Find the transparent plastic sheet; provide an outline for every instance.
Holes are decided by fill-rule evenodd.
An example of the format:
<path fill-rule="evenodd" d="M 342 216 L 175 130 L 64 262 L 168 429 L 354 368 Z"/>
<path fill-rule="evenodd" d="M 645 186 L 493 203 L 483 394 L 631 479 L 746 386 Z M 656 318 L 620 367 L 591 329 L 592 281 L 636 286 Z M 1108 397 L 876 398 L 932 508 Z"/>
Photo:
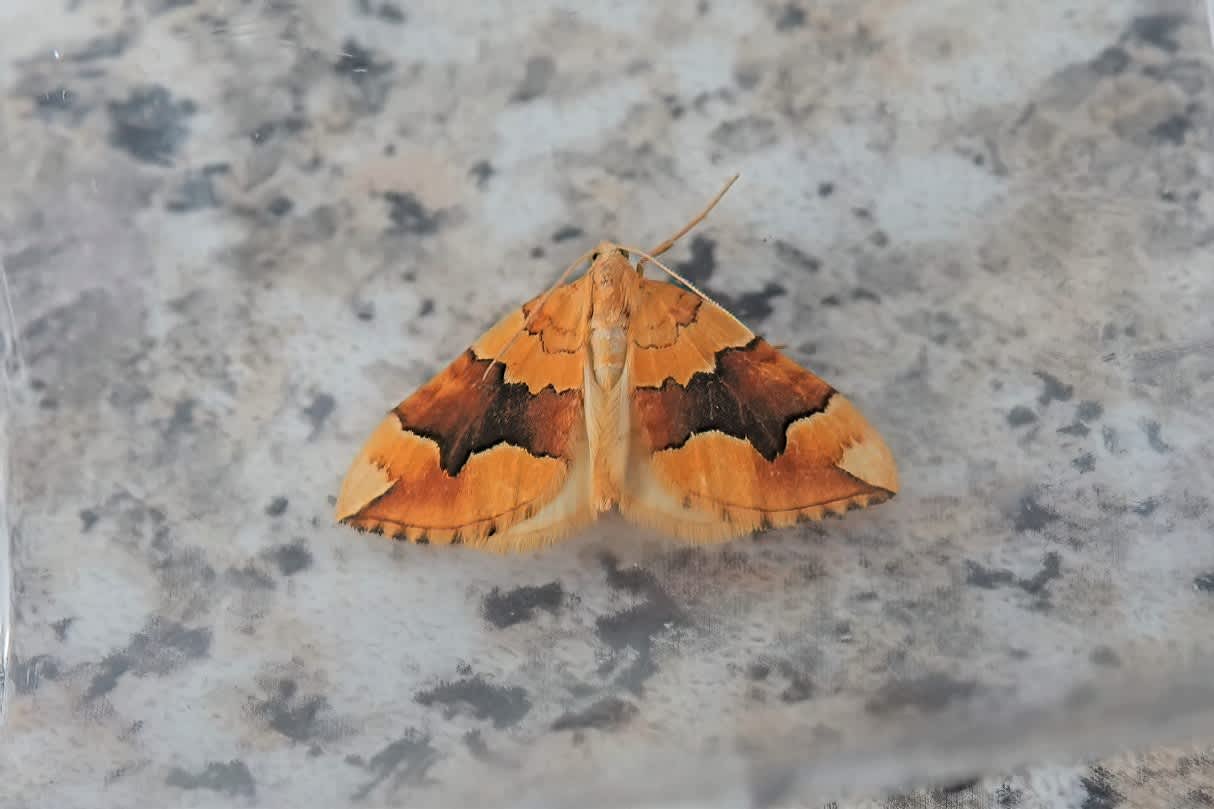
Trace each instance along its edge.
<path fill-rule="evenodd" d="M 665 10 L 372 3 L 11 5 L 0 12 L 7 197 L 0 221 L 5 305 L 4 526 L 13 526 L 12 653 L 5 662 L 4 801 L 95 805 L 817 805 L 1024 771 L 1071 766 L 1079 790 L 1090 757 L 1214 739 L 1214 554 L 1210 534 L 1212 364 L 1208 256 L 1211 127 L 1199 102 L 1211 84 L 1209 43 L 1197 7 L 1125 3 L 987 11 L 977 20 L 934 2 L 913 9 L 834 4 Z M 896 447 L 906 490 L 894 503 L 832 523 L 691 551 L 610 520 L 547 552 L 503 559 L 458 549 L 402 547 L 331 526 L 330 496 L 378 416 L 599 236 L 652 244 L 678 226 L 736 169 L 744 175 L 717 212 L 670 253 L 671 261 L 803 363 L 848 392 Z M 1035 794 L 1026 805 L 1081 806 L 1084 797 Z"/>
<path fill-rule="evenodd" d="M 21 400 L 22 364 L 17 334 L 17 322 L 0 243 L 0 387 L 3 391 L 3 409 L 0 413 L 0 728 L 7 712 L 7 702 L 9 694 L 11 631 L 13 615 L 12 580 L 12 554 L 11 513 L 13 492 L 10 462 L 10 449 L 16 422 L 15 413 Z"/>

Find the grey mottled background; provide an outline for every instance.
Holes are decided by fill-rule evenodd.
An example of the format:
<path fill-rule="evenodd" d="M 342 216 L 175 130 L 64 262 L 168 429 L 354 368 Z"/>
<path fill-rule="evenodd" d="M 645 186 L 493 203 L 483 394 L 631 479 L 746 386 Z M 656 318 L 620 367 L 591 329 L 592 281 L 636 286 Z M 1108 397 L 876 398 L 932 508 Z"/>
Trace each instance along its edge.
<path fill-rule="evenodd" d="M 7 0 L 0 12 L 0 257 L 13 316 L 5 340 L 14 607 L 0 798 L 7 806 L 293 806 L 502 804 L 661 805 L 692 795 L 704 805 L 819 806 L 847 792 L 858 806 L 1100 807 L 1213 803 L 1214 485 L 1214 271 L 1214 53 L 1201 6 L 1176 2 L 901 2 L 592 4 L 233 0 Z M 652 245 L 680 225 L 736 170 L 743 180 L 671 260 L 741 318 L 851 396 L 891 442 L 905 483 L 895 502 L 839 521 L 704 550 L 683 548 L 611 520 L 549 552 L 503 559 L 467 550 L 401 546 L 332 526 L 331 503 L 344 470 L 380 415 L 600 237 Z"/>

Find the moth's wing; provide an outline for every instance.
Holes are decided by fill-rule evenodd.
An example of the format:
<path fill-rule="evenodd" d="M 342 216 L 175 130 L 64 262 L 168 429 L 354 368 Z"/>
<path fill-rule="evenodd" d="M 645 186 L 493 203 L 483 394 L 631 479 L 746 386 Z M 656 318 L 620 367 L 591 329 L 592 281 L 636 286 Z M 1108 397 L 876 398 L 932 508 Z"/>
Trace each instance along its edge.
<path fill-rule="evenodd" d="M 532 323 L 519 334 L 538 297 L 501 320 L 459 357 L 390 412 L 367 441 L 345 477 L 337 500 L 336 519 L 354 527 L 420 543 L 467 544 L 494 550 L 522 550 L 564 537 L 593 518 L 588 499 L 590 462 L 585 423 L 583 390 L 590 285 L 582 279 L 553 291 Z M 509 351 L 495 362 L 493 358 L 518 334 Z"/>
<path fill-rule="evenodd" d="M 697 541 L 715 541 L 882 502 L 898 491 L 897 465 L 880 435 L 842 394 L 759 338 L 720 306 L 666 282 L 642 280 L 630 324 L 630 353 L 626 370 L 631 388 L 631 459 L 620 507 L 625 517 L 676 536 Z"/>

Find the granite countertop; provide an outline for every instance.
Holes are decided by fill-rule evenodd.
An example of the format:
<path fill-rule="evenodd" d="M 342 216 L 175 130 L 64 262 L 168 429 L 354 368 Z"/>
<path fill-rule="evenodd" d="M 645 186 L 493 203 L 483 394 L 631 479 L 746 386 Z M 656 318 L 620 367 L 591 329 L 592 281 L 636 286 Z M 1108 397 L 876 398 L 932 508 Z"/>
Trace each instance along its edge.
<path fill-rule="evenodd" d="M 279 2 L 9 0 L 0 11 L 0 255 L 2 277 L 13 614 L 5 683 L 0 800 L 11 806 L 669 805 L 690 797 L 702 805 L 1087 807 L 1208 805 L 1214 798 L 1214 509 L 1214 346 L 1212 53 L 1209 28 L 1193 3 L 781 3 L 444 4 L 382 0 Z M 602 237 L 652 245 L 682 225 L 735 170 L 743 176 L 710 219 L 668 254 L 673 265 L 763 335 L 849 395 L 889 441 L 904 483 L 895 501 L 842 519 L 707 548 L 684 547 L 610 519 L 547 551 L 509 557 L 399 544 L 332 525 L 332 501 L 347 466 L 382 414 Z"/>

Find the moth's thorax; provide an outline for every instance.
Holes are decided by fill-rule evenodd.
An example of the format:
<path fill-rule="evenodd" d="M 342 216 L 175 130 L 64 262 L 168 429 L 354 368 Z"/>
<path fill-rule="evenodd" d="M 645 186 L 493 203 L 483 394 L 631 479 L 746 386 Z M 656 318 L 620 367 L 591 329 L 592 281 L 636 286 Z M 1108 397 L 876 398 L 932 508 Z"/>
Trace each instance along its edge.
<path fill-rule="evenodd" d="M 638 273 L 626 255 L 615 245 L 604 243 L 599 246 L 588 274 L 591 286 L 590 344 L 591 359 L 596 383 L 605 388 L 613 388 L 621 376 L 626 355 L 629 314 L 635 291 L 638 286 Z"/>

